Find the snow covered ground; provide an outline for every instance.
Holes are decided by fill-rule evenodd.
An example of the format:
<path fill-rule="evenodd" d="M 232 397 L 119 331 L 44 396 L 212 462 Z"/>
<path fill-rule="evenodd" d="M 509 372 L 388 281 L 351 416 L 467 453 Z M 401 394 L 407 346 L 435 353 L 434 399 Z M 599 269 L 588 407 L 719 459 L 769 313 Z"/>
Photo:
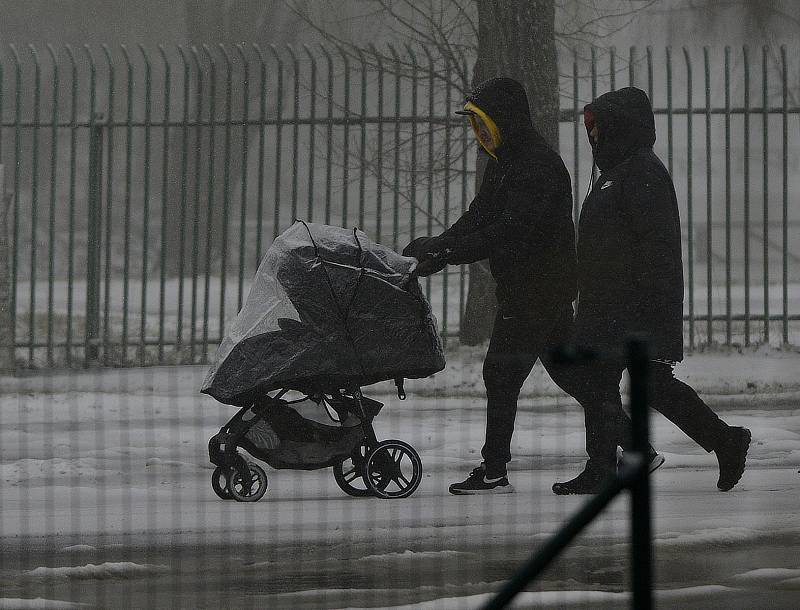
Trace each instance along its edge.
<path fill-rule="evenodd" d="M 409 441 L 422 455 L 425 474 L 419 490 L 409 499 L 390 501 L 349 498 L 338 489 L 329 470 L 305 472 L 268 470 L 270 489 L 258 504 L 219 501 L 211 489 L 206 441 L 235 411 L 197 393 L 206 369 L 195 367 L 58 372 L 0 379 L 0 608 L 135 607 L 371 608 L 388 607 L 453 609 L 477 608 L 585 499 L 552 495 L 551 483 L 577 472 L 583 458 L 582 415 L 578 406 L 557 390 L 538 367 L 526 385 L 520 405 L 510 475 L 518 493 L 505 496 L 449 497 L 446 485 L 466 474 L 480 459 L 484 414 L 480 375 L 481 351 L 461 347 L 450 352 L 447 370 L 430 379 L 407 382 L 408 401 L 393 398 L 391 384 L 379 384 L 365 392 L 387 403 L 376 422 L 378 437 Z M 696 387 L 729 423 L 749 426 L 754 437 L 743 482 L 728 494 L 716 491 L 717 463 L 659 415 L 652 416 L 654 443 L 668 460 L 653 477 L 657 597 L 659 608 L 800 608 L 800 353 L 755 350 L 733 355 L 712 353 L 691 355 L 677 372 Z M 628 499 L 621 496 L 520 599 L 519 607 L 626 608 L 629 588 Z"/>

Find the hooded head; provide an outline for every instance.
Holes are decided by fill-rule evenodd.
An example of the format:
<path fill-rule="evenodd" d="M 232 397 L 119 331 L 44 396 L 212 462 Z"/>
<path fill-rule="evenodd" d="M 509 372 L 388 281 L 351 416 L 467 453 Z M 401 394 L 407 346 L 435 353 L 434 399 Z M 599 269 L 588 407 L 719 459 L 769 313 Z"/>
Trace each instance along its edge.
<path fill-rule="evenodd" d="M 488 153 L 496 158 L 499 150 L 508 148 L 520 134 L 529 131 L 532 127 L 527 95 L 522 85 L 516 79 L 496 77 L 477 85 L 467 99 L 463 110 L 456 112 L 468 116 L 479 142 Z"/>
<path fill-rule="evenodd" d="M 652 147 L 656 139 L 654 115 L 650 101 L 646 93 L 636 87 L 626 87 L 600 96 L 584 108 L 584 121 L 588 134 L 597 126 L 598 136 L 596 141 L 590 135 L 589 139 L 593 148 L 595 161 L 600 170 L 604 171 L 613 167 L 632 155 L 637 149 Z"/>

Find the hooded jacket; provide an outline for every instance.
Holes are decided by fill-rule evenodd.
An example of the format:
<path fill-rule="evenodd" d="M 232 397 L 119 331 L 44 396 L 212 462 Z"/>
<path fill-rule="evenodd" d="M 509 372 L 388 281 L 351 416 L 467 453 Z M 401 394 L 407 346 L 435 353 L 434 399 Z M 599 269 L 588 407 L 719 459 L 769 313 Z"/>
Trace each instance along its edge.
<path fill-rule="evenodd" d="M 501 311 L 504 315 L 527 316 L 551 312 L 574 300 L 576 293 L 575 247 L 570 176 L 563 162 L 532 125 L 526 93 L 521 84 L 510 78 L 493 78 L 477 86 L 467 100 L 466 108 L 475 107 L 493 123 L 499 133 L 500 144 L 492 151 L 478 192 L 467 210 L 450 228 L 433 240 L 436 249 L 442 252 L 448 264 L 465 264 L 488 259 L 491 272 L 497 284 L 496 292 Z"/>
<path fill-rule="evenodd" d="M 585 107 L 587 133 L 595 124 L 598 129 L 598 142 L 592 142 L 595 161 L 601 172 L 582 208 L 579 223 L 577 251 L 579 296 L 576 314 L 577 342 L 604 351 L 614 352 L 623 349 L 625 337 L 635 332 L 644 335 L 650 341 L 650 354 L 652 358 L 679 361 L 683 358 L 683 281 L 680 224 L 677 199 L 671 177 L 652 149 L 656 138 L 653 112 L 647 95 L 637 88 L 627 87 L 601 96 Z"/>

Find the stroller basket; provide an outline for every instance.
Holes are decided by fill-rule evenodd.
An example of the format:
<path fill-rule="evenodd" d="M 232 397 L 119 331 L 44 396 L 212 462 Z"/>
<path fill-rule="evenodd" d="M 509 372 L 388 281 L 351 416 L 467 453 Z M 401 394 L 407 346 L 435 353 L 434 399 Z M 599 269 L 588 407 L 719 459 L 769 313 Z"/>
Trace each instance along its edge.
<path fill-rule="evenodd" d="M 212 462 L 218 465 L 224 464 L 224 446 L 238 445 L 276 469 L 290 469 L 311 470 L 332 466 L 348 458 L 363 440 L 364 436 L 357 402 L 347 395 L 307 397 L 293 402 L 267 397 L 251 407 L 243 409 L 209 441 L 209 455 Z M 365 411 L 370 419 L 380 411 L 382 403 L 369 399 L 362 399 Z M 325 407 L 330 407 L 338 417 L 334 418 Z"/>

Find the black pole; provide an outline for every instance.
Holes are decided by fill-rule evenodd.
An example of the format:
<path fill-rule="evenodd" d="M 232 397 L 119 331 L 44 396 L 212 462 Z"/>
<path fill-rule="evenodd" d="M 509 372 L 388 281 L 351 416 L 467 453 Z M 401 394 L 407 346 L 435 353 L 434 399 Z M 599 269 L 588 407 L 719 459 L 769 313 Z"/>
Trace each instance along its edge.
<path fill-rule="evenodd" d="M 529 559 L 483 608 L 483 610 L 499 610 L 506 607 L 508 603 L 545 569 L 569 544 L 624 488 L 626 484 L 624 477 L 610 477 L 601 491 L 590 500 L 553 535 L 538 552 Z"/>
<path fill-rule="evenodd" d="M 652 564 L 650 491 L 647 461 L 649 446 L 648 397 L 648 382 L 649 364 L 647 344 L 639 339 L 633 339 L 628 344 L 628 369 L 630 376 L 630 404 L 632 424 L 632 444 L 634 452 L 645 467 L 640 469 L 640 474 L 631 485 L 632 531 L 632 553 L 631 557 L 632 569 L 633 591 L 632 607 L 636 610 L 652 610 Z"/>
<path fill-rule="evenodd" d="M 573 539 L 624 489 L 630 489 L 632 500 L 632 565 L 633 587 L 632 607 L 636 610 L 652 610 L 652 564 L 649 470 L 649 435 L 647 397 L 649 360 L 646 341 L 635 339 L 629 342 L 627 352 L 627 367 L 631 377 L 630 402 L 632 421 L 632 450 L 626 452 L 623 467 L 615 477 L 609 477 L 599 492 L 591 499 L 553 535 L 543 547 L 523 565 L 511 579 L 483 606 L 483 610 L 499 610 L 503 608 L 548 566 Z M 562 362 L 592 360 L 592 355 L 571 353 L 560 351 L 555 354 Z"/>

